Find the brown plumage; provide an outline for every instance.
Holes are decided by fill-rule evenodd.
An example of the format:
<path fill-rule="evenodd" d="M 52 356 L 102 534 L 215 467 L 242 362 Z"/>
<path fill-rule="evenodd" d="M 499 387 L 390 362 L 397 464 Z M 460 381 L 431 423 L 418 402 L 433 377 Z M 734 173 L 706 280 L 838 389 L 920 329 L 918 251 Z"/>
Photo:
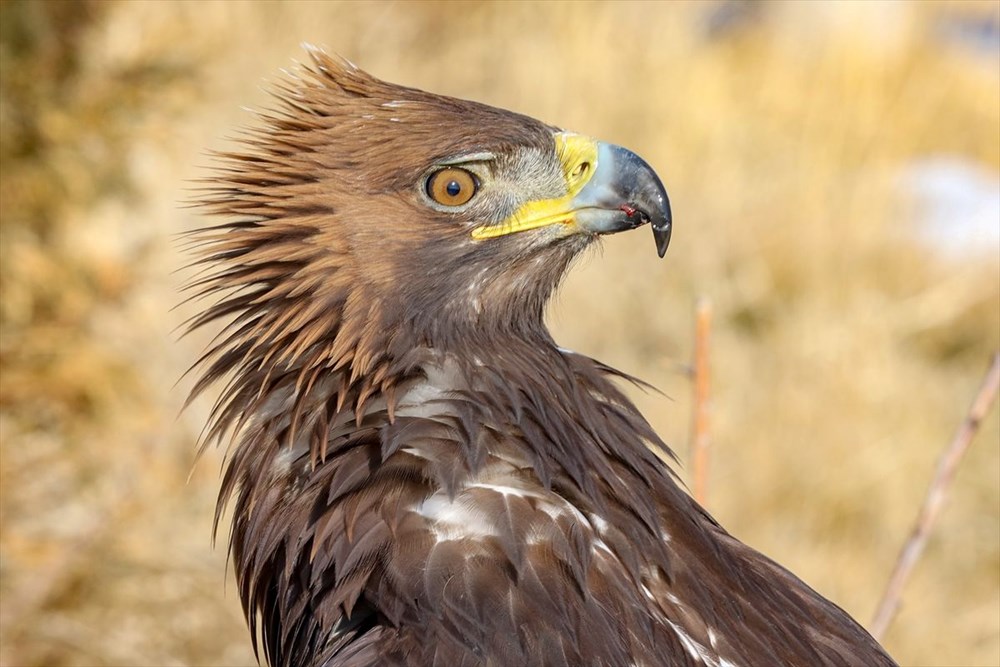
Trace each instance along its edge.
<path fill-rule="evenodd" d="M 191 285 L 198 294 L 218 297 L 191 327 L 222 321 L 226 325 L 199 364 L 202 375 L 192 395 L 219 381 L 225 384 L 208 426 L 208 439 L 232 440 L 216 516 L 232 502 L 231 554 L 250 629 L 269 663 L 281 667 L 581 665 L 892 665 L 892 661 L 858 623 L 784 569 L 730 536 L 682 490 L 654 450 L 668 450 L 614 382 L 625 376 L 587 357 L 557 348 L 542 321 L 547 300 L 574 257 L 600 235 L 651 223 L 661 255 L 669 238 L 669 208 L 661 184 L 646 164 L 628 151 L 573 135 L 510 112 L 388 84 L 314 51 L 311 64 L 278 84 L 278 105 L 245 137 L 240 152 L 225 154 L 201 201 L 208 212 L 226 220 L 192 235 L 206 273 Z"/>

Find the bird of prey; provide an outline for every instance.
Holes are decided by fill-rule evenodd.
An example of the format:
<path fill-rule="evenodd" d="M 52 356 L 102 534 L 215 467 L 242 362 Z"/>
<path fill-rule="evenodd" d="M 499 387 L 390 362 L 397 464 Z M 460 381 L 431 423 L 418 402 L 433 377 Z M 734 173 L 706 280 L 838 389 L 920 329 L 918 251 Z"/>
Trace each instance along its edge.
<path fill-rule="evenodd" d="M 350 64 L 312 49 L 310 62 L 276 84 L 276 102 L 233 152 L 224 153 L 199 202 L 221 221 L 191 237 L 204 272 L 193 282 L 194 293 L 217 297 L 192 323 L 194 329 L 216 321 L 225 325 L 202 359 L 194 396 L 216 382 L 223 386 L 207 427 L 207 439 L 230 442 L 216 519 L 231 505 L 231 556 L 254 646 L 273 667 L 742 666 L 890 666 L 894 662 L 859 624 L 782 567 L 732 537 L 684 491 L 661 455 L 667 448 L 616 383 L 627 376 L 591 358 L 559 348 L 542 321 L 547 301 L 574 258 L 603 235 L 649 225 L 661 257 L 671 237 L 671 214 L 665 189 L 651 167 L 631 151 L 500 109 L 382 82 Z"/>

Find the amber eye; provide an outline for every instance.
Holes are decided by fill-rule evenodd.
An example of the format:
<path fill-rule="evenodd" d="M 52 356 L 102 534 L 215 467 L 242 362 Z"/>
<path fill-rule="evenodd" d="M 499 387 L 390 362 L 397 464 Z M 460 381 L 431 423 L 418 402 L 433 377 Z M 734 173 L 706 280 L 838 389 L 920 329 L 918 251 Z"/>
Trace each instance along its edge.
<path fill-rule="evenodd" d="M 427 195 L 436 202 L 445 206 L 459 206 L 465 204 L 476 194 L 478 187 L 477 180 L 473 174 L 468 171 L 458 168 L 450 167 L 441 169 L 435 172 L 428 178 L 426 187 Z"/>

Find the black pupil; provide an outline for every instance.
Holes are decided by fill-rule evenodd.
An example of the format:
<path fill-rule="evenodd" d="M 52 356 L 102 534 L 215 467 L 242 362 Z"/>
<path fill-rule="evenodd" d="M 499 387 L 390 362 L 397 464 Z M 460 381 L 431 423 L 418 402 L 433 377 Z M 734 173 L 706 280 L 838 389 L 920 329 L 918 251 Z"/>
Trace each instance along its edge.
<path fill-rule="evenodd" d="M 457 197 L 461 192 L 462 188 L 460 184 L 455 180 L 450 180 L 447 184 L 445 189 L 448 195 L 452 197 Z"/>

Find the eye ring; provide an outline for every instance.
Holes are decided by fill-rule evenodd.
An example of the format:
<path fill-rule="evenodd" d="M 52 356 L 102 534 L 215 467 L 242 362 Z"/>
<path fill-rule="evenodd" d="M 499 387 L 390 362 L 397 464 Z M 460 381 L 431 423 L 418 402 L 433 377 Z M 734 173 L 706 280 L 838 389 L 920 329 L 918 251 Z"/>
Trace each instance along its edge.
<path fill-rule="evenodd" d="M 451 207 L 461 206 L 469 202 L 478 191 L 479 183 L 474 174 L 467 170 L 456 167 L 446 167 L 433 172 L 428 178 L 426 184 L 426 193 L 433 201 L 441 205 Z"/>

